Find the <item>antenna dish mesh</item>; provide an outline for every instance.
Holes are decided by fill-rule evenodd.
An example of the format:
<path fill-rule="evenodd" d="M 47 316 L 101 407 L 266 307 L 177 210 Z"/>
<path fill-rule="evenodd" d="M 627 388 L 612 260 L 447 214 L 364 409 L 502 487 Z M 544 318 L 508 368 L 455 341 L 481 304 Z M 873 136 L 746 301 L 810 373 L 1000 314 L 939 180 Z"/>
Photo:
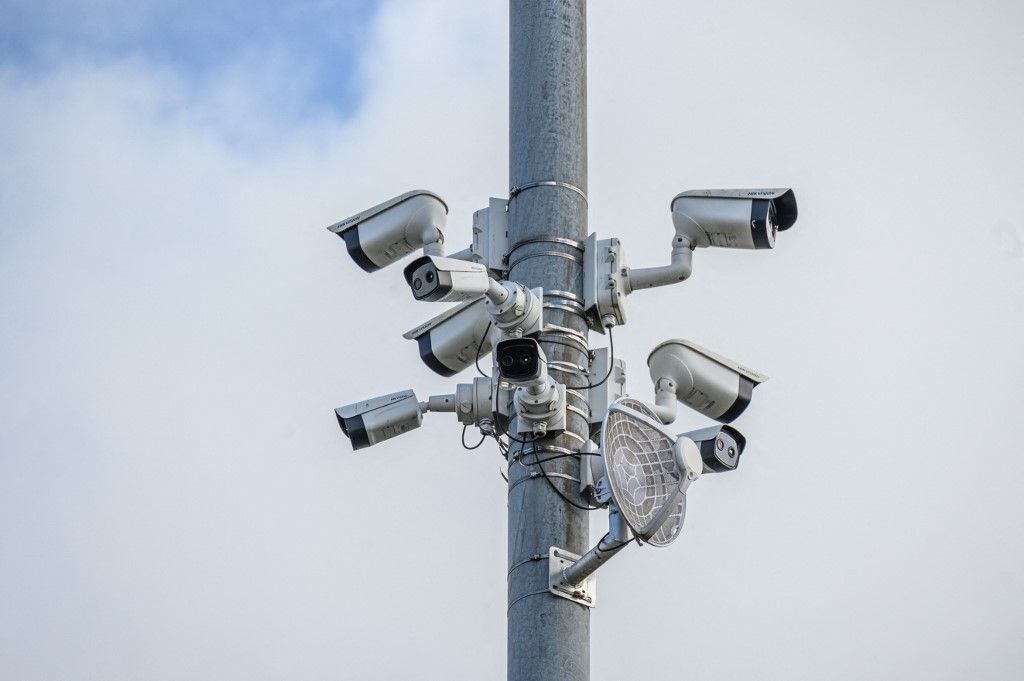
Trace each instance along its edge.
<path fill-rule="evenodd" d="M 674 439 L 626 412 L 609 410 L 602 429 L 602 453 L 612 495 L 624 518 L 636 534 L 652 545 L 663 546 L 672 542 L 680 533 L 685 515 L 686 503 L 685 494 L 678 495 L 664 523 L 658 528 L 649 527 L 679 486 L 683 473 L 676 464 L 673 449 Z M 649 407 L 639 400 L 627 397 L 619 399 L 614 403 L 644 414 L 657 422 L 657 417 Z"/>

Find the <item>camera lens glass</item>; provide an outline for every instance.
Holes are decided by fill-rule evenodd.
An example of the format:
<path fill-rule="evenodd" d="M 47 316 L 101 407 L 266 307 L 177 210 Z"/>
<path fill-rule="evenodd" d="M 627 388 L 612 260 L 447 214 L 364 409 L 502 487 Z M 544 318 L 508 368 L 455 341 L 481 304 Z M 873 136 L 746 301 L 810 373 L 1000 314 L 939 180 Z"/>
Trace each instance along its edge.
<path fill-rule="evenodd" d="M 501 366 L 507 369 L 512 367 L 514 363 L 514 358 L 510 355 L 506 354 L 500 358 L 500 362 Z"/>
<path fill-rule="evenodd" d="M 425 278 L 427 282 L 428 283 L 432 283 L 435 279 L 435 274 L 433 271 L 429 271 L 425 273 Z"/>
<path fill-rule="evenodd" d="M 423 284 L 422 280 L 420 278 L 416 278 L 413 283 L 413 286 L 414 290 L 418 291 L 422 288 Z"/>
<path fill-rule="evenodd" d="M 529 365 L 532 361 L 531 355 L 527 354 L 522 354 L 519 359 L 520 364 L 525 367 Z"/>

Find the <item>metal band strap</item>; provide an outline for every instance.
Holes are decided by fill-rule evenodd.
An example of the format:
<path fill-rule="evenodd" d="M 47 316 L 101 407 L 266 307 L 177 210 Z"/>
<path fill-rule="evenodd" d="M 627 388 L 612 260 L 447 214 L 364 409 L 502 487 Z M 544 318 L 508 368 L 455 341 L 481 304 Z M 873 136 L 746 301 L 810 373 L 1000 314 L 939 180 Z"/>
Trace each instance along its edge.
<path fill-rule="evenodd" d="M 566 259 L 578 264 L 582 265 L 583 261 L 582 256 L 571 254 L 559 251 L 542 251 L 529 254 L 510 262 L 508 266 L 509 271 L 521 263 L 530 259 L 541 257 L 556 257 Z"/>
<path fill-rule="evenodd" d="M 590 420 L 590 414 L 575 406 L 567 404 L 565 410 L 573 412 L 580 416 L 588 421 Z"/>
<path fill-rule="evenodd" d="M 545 298 L 550 297 L 563 299 L 577 304 L 582 308 L 585 301 L 580 297 L 573 293 L 567 291 L 553 290 L 547 290 L 545 289 L 543 294 Z"/>
<path fill-rule="evenodd" d="M 520 484 L 531 480 L 542 479 L 546 477 L 538 471 L 531 471 L 530 474 L 519 479 L 509 486 L 508 493 L 511 494 L 512 490 Z M 556 477 L 565 479 L 578 484 L 581 482 L 579 479 L 563 473 L 545 471 L 547 479 L 548 478 Z"/>
<path fill-rule="evenodd" d="M 567 246 L 577 250 L 581 253 L 585 252 L 585 248 L 583 243 L 579 241 L 563 237 L 552 235 L 544 235 L 533 237 L 517 242 L 510 247 L 506 255 L 507 260 L 513 252 L 522 247 L 530 244 L 539 243 L 549 243 Z"/>
<path fill-rule="evenodd" d="M 538 187 L 557 187 L 567 189 L 576 193 L 583 199 L 585 203 L 588 203 L 588 198 L 585 192 L 580 188 L 569 183 L 558 181 L 548 180 L 550 181 L 541 181 L 526 183 L 522 185 L 514 186 L 509 190 L 509 202 L 524 191 Z"/>

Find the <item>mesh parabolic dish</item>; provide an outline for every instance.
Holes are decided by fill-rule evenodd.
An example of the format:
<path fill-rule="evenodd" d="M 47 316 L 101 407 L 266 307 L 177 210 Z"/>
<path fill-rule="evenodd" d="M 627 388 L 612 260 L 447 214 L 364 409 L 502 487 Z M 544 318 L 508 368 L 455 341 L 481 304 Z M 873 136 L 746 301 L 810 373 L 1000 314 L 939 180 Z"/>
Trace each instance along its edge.
<path fill-rule="evenodd" d="M 672 542 L 680 533 L 685 516 L 686 504 L 685 493 L 675 495 L 684 473 L 676 463 L 673 451 L 674 438 L 628 413 L 610 408 L 602 429 L 602 453 L 612 495 L 624 518 L 636 534 L 651 545 L 664 546 Z M 625 397 L 612 403 L 642 414 L 657 422 L 657 417 L 649 407 L 639 400 Z M 660 527 L 652 527 L 665 503 L 672 503 L 673 507 Z"/>

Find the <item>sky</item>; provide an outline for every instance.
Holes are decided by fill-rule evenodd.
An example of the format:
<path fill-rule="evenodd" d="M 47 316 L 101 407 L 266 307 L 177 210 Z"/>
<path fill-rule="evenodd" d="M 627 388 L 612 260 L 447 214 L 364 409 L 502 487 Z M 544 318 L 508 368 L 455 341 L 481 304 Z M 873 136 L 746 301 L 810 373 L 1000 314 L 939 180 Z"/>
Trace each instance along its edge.
<path fill-rule="evenodd" d="M 458 249 L 469 240 L 472 212 L 507 192 L 507 5 L 463 0 L 274 3 L 0 2 L 0 670 L 11 679 L 503 679 L 505 671 L 505 489 L 495 448 L 463 451 L 454 418 L 430 413 L 416 432 L 354 454 L 336 426 L 333 407 L 409 387 L 422 396 L 452 391 L 452 382 L 428 371 L 402 333 L 440 310 L 412 301 L 396 267 L 367 276 L 323 227 L 410 188 L 431 188 L 450 204 L 448 242 Z M 689 282 L 629 297 L 630 323 L 615 332 L 631 395 L 653 399 L 645 356 L 662 339 L 685 337 L 770 375 L 736 425 L 749 439 L 740 471 L 699 480 L 690 493 L 684 534 L 669 548 L 631 547 L 599 571 L 600 605 L 591 613 L 593 681 L 673 675 L 692 679 L 1008 679 L 1024 673 L 1024 459 L 1015 431 L 1024 373 L 1024 228 L 1018 215 L 1023 178 L 1024 8 L 1016 2 L 814 2 L 618 3 L 594 0 L 588 13 L 590 227 L 602 237 L 619 236 L 634 267 L 667 263 L 672 233 L 668 202 L 682 189 L 792 185 L 801 216 L 771 252 L 699 250 Z M 676 424 L 682 432 L 707 423 L 688 412 Z M 595 540 L 604 530 L 603 513 L 590 520 Z"/>

